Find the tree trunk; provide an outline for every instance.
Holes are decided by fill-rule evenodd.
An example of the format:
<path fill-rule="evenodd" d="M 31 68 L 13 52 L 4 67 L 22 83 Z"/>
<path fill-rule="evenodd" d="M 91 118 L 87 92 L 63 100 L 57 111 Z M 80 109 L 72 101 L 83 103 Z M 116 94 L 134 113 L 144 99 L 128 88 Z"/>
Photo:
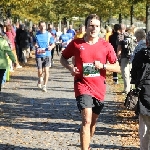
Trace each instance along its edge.
<path fill-rule="evenodd" d="M 146 9 L 146 32 L 150 31 L 150 2 L 149 4 L 147 0 Z"/>

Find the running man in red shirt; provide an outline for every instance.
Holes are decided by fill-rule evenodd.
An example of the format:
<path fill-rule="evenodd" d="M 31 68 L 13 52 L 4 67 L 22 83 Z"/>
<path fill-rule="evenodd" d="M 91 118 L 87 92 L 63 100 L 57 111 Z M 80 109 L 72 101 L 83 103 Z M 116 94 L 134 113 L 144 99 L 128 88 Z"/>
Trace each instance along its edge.
<path fill-rule="evenodd" d="M 86 18 L 85 23 L 86 33 L 84 37 L 79 39 L 75 39 L 71 41 L 67 47 L 62 53 L 60 61 L 63 66 L 69 70 L 74 78 L 74 90 L 78 108 L 81 113 L 82 119 L 80 134 L 81 146 L 81 150 L 88 150 L 89 148 L 90 140 L 95 132 L 95 128 L 96 122 L 101 111 L 104 105 L 104 99 L 106 88 L 106 84 L 105 80 L 106 76 L 106 70 L 114 72 L 120 71 L 119 63 L 117 62 L 117 58 L 114 50 L 111 44 L 107 42 L 103 39 L 99 39 L 98 35 L 100 31 L 100 20 L 98 16 L 93 13 Z M 73 56 L 75 57 L 75 65 L 69 64 L 68 59 Z"/>

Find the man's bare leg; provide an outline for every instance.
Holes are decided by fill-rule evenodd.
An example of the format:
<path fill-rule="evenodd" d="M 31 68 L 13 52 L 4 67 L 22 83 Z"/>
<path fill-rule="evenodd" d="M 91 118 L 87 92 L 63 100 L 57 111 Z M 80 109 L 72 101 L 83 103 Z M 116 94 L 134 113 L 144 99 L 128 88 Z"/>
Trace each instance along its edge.
<path fill-rule="evenodd" d="M 81 150 L 88 150 L 90 142 L 90 128 L 92 120 L 92 108 L 86 108 L 84 109 L 83 109 L 81 113 L 82 117 L 82 122 L 80 134 L 81 148 Z"/>
<path fill-rule="evenodd" d="M 99 115 L 98 115 L 94 113 L 92 113 L 92 120 L 90 128 L 90 134 L 91 140 L 93 136 L 95 131 L 96 125 L 97 120 Z"/>
<path fill-rule="evenodd" d="M 43 68 L 44 70 L 44 84 L 42 84 L 46 86 L 48 82 L 49 76 L 49 67 L 45 67 Z"/>
<path fill-rule="evenodd" d="M 43 77 L 43 70 L 42 69 L 38 69 L 38 75 L 39 81 L 38 79 L 38 84 L 42 84 L 41 83 L 40 79 Z"/>

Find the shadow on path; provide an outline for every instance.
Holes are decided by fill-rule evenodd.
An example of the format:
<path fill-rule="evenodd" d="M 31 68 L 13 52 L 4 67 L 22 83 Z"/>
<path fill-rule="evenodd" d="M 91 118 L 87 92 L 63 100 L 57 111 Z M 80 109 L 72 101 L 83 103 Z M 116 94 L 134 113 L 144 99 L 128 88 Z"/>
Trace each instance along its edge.
<path fill-rule="evenodd" d="M 55 149 L 50 149 L 36 148 L 31 148 L 27 147 L 17 146 L 6 144 L 0 144 L 0 150 L 53 150 Z"/>
<path fill-rule="evenodd" d="M 22 97 L 22 95 L 20 94 L 8 93 L 3 93 L 3 97 L 4 98 L 0 99 L 1 103 L 0 110 L 1 108 L 0 125 L 1 126 L 10 127 L 20 129 L 29 129 L 34 130 L 43 131 L 68 132 L 78 132 L 79 125 L 74 122 L 82 120 L 81 119 L 80 114 L 77 108 L 75 99 L 56 98 L 50 97 L 52 98 L 40 99 L 34 99 Z M 112 117 L 114 116 L 114 110 L 116 105 L 117 104 L 111 101 L 106 101 L 105 106 L 99 118 L 99 122 L 112 125 L 116 124 L 116 118 Z M 105 127 L 97 127 L 96 132 L 95 134 L 100 135 L 112 135 L 116 136 L 119 134 L 120 136 L 124 130 Z M 33 118 L 33 121 L 29 121 L 28 122 L 29 118 Z M 68 119 L 67 123 L 63 121 Z M 123 136 L 128 136 L 126 135 L 121 135 Z M 45 120 L 48 119 L 48 121 Z"/>

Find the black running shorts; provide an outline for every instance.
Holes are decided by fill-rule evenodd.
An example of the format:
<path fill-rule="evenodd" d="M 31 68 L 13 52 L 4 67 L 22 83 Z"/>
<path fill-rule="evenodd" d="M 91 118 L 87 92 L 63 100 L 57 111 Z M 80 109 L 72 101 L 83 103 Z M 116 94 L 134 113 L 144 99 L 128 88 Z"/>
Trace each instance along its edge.
<path fill-rule="evenodd" d="M 96 98 L 89 95 L 83 94 L 85 95 L 81 95 L 77 97 L 76 96 L 77 105 L 80 112 L 85 108 L 92 108 L 92 112 L 98 115 L 99 115 L 102 110 L 104 106 L 104 103 L 103 102 L 96 99 Z"/>

